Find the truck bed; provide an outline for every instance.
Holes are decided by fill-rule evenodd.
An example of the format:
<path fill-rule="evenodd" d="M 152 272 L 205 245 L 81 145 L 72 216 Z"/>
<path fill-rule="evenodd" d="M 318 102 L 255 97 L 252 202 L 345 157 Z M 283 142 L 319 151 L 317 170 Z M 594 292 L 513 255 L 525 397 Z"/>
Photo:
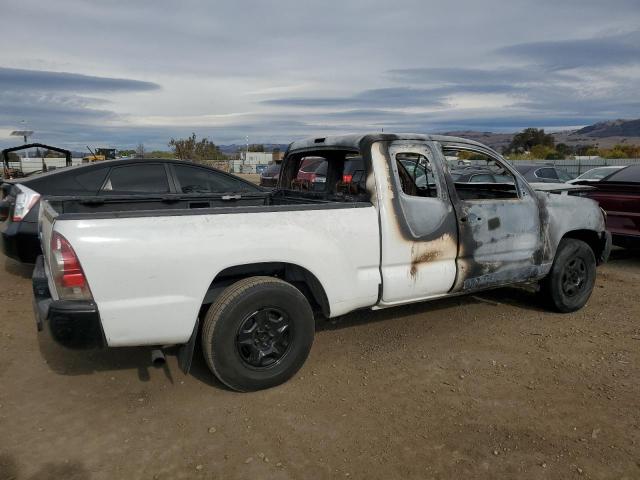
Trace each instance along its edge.
<path fill-rule="evenodd" d="M 145 196 L 137 199 L 112 197 L 97 201 L 95 197 L 50 197 L 42 200 L 40 222 L 41 240 L 46 264 L 51 261 L 50 246 L 53 230 L 68 240 L 78 256 L 99 312 L 107 346 L 182 344 L 190 338 L 199 312 L 210 286 L 216 278 L 232 277 L 239 265 L 269 265 L 280 268 L 290 265 L 324 285 L 329 315 L 334 316 L 375 304 L 378 298 L 380 245 L 377 209 L 369 202 L 339 202 L 293 196 L 274 199 L 270 194 L 243 203 L 243 199 L 219 201 L 212 195 L 189 196 L 183 197 Z M 197 201 L 208 206 L 195 208 L 192 204 Z"/>
<path fill-rule="evenodd" d="M 117 196 L 102 197 L 88 196 L 53 196 L 45 198 L 50 216 L 53 211 L 59 219 L 142 217 L 149 216 L 165 216 L 232 213 L 317 209 L 349 208 L 371 206 L 371 202 L 365 202 L 347 198 L 333 200 L 305 195 L 288 194 L 283 192 L 266 192 L 255 194 L 233 194 L 223 195 L 217 194 L 181 195 L 169 194 L 165 195 Z"/>

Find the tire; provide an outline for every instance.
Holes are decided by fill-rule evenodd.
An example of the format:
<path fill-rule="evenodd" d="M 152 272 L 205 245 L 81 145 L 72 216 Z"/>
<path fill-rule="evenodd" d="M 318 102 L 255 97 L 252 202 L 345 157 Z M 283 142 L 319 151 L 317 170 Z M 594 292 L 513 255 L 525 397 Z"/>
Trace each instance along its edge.
<path fill-rule="evenodd" d="M 596 260 L 592 249 L 583 241 L 570 238 L 565 238 L 560 241 L 551 270 L 547 276 L 541 282 L 541 294 L 544 302 L 554 310 L 563 313 L 576 312 L 586 304 L 594 288 L 596 273 Z"/>
<path fill-rule="evenodd" d="M 244 392 L 265 389 L 284 383 L 299 370 L 307 358 L 312 345 L 315 332 L 315 323 L 313 313 L 308 301 L 300 291 L 287 282 L 271 277 L 251 277 L 239 281 L 226 288 L 210 307 L 204 320 L 202 332 L 202 346 L 206 363 L 217 378 L 231 389 Z"/>

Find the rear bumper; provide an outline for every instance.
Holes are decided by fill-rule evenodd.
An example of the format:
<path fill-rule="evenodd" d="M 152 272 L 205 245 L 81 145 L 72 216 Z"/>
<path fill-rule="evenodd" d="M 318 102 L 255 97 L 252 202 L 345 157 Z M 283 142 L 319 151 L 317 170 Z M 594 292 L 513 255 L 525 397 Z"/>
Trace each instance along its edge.
<path fill-rule="evenodd" d="M 14 223 L 7 220 L 2 227 L 2 248 L 5 255 L 20 262 L 27 263 L 34 263 L 36 259 L 41 253 L 41 249 L 38 234 L 38 224 L 31 222 L 24 222 Z"/>
<path fill-rule="evenodd" d="M 100 348 L 106 346 L 104 335 L 97 306 L 93 302 L 87 301 L 65 300 L 54 300 L 51 296 L 49 289 L 44 267 L 43 256 L 37 258 L 32 278 L 32 283 L 34 295 L 34 310 L 38 332 L 48 332 L 56 342 L 68 348 L 77 349 Z"/>

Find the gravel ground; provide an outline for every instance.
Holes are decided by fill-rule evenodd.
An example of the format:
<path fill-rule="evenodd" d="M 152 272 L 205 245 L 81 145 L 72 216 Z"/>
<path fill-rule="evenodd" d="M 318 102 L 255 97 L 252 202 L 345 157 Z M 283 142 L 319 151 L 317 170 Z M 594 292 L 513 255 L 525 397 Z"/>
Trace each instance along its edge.
<path fill-rule="evenodd" d="M 184 377 L 172 356 L 164 368 L 151 368 L 147 349 L 129 349 L 95 352 L 67 352 L 36 332 L 31 305 L 30 270 L 0 256 L 0 479 L 249 478 L 303 479 L 328 478 L 503 479 L 640 478 L 640 327 L 637 322 L 640 302 L 640 257 L 618 249 L 610 263 L 599 270 L 596 289 L 586 309 L 571 315 L 550 314 L 539 308 L 530 293 L 514 289 L 504 289 L 472 297 L 349 315 L 334 322 L 319 319 L 316 339 L 310 358 L 295 378 L 279 388 L 248 394 L 233 393 L 215 381 L 197 352 L 193 372 Z"/>

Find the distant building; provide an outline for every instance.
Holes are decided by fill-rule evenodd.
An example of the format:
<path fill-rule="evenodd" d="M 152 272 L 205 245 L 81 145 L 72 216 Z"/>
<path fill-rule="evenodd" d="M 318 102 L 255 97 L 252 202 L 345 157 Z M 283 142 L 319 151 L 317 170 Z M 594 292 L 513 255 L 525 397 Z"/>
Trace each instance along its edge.
<path fill-rule="evenodd" d="M 231 171 L 234 173 L 258 173 L 264 169 L 269 164 L 273 161 L 273 156 L 272 152 L 240 152 L 240 159 L 231 161 Z"/>
<path fill-rule="evenodd" d="M 574 156 L 574 159 L 578 161 L 584 161 L 599 160 L 603 160 L 603 158 L 599 156 L 595 155 L 591 156 L 586 155 L 584 156 Z"/>

